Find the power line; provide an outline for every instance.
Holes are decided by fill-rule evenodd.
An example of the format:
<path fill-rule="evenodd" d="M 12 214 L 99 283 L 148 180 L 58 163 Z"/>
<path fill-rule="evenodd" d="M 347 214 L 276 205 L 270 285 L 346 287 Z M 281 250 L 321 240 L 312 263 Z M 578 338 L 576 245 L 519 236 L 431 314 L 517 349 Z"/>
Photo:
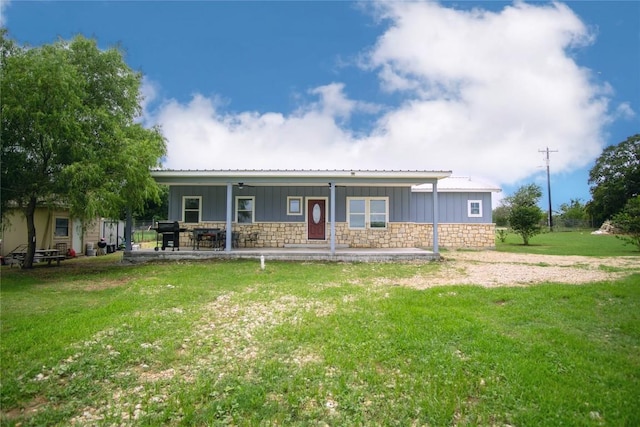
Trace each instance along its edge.
<path fill-rule="evenodd" d="M 543 150 L 539 150 L 537 152 L 546 153 L 546 160 L 545 158 L 546 164 L 547 179 L 548 195 L 548 222 L 549 230 L 553 232 L 553 223 L 552 208 L 551 195 L 550 172 L 550 152 L 558 152 L 558 150 L 551 150 L 547 147 Z"/>

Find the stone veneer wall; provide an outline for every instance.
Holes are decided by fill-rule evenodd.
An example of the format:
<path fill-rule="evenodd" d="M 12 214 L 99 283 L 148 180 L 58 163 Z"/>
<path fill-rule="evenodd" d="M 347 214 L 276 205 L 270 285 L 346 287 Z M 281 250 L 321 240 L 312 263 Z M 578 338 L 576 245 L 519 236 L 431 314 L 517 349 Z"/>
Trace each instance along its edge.
<path fill-rule="evenodd" d="M 381 230 L 349 230 L 347 223 L 336 223 L 336 245 L 357 248 L 398 248 L 429 247 L 433 245 L 433 229 L 432 224 L 407 223 L 389 223 L 387 229 Z M 252 224 L 234 224 L 233 230 L 240 232 L 239 247 L 245 247 L 244 239 L 249 233 L 257 232 L 259 237 L 254 247 L 262 247 L 281 248 L 291 245 L 329 245 L 330 231 L 330 225 L 327 224 L 327 240 L 307 240 L 307 227 L 305 223 L 256 223 Z M 486 249 L 495 248 L 495 224 L 462 224 L 440 223 L 439 228 L 439 247 L 454 249 L 461 248 Z M 208 222 L 195 225 L 191 224 L 186 228 L 225 228 L 227 223 L 219 222 Z M 190 233 L 181 233 L 181 247 L 187 248 L 192 246 Z M 250 248 L 255 244 L 249 243 Z"/>

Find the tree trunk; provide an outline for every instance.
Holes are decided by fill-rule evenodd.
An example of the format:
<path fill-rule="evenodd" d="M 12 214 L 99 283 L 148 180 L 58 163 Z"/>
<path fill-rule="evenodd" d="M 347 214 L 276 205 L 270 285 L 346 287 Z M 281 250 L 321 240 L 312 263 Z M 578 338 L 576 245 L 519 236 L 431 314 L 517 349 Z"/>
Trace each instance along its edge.
<path fill-rule="evenodd" d="M 23 264 L 23 268 L 33 268 L 33 264 L 36 247 L 36 240 L 35 217 L 36 203 L 37 201 L 35 197 L 31 197 L 25 209 L 25 214 L 27 225 L 28 242 L 27 251 Z"/>

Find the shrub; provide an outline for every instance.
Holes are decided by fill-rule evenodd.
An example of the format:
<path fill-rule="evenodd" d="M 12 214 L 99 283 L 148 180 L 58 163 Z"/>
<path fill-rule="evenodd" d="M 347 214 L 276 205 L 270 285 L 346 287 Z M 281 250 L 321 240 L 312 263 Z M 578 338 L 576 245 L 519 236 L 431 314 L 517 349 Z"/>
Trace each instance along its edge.
<path fill-rule="evenodd" d="M 618 234 L 615 236 L 627 243 L 636 246 L 640 251 L 640 196 L 636 196 L 636 197 L 629 199 L 621 212 L 613 216 L 612 220 L 612 224 Z"/>

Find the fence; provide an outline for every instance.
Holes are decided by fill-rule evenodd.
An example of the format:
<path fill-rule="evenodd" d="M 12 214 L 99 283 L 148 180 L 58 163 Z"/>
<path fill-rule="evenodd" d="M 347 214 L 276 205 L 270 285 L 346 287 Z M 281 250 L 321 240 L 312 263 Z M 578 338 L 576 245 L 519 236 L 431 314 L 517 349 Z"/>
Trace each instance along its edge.
<path fill-rule="evenodd" d="M 138 242 L 156 241 L 157 234 L 153 227 L 155 226 L 155 222 L 151 220 L 134 220 L 132 234 L 133 232 L 133 242 Z"/>

